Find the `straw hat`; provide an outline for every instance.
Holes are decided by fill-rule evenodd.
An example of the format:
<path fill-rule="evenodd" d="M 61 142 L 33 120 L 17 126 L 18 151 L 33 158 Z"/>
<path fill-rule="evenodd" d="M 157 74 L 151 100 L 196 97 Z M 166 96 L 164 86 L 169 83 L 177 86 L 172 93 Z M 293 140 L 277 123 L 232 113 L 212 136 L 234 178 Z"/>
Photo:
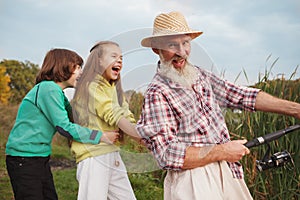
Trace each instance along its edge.
<path fill-rule="evenodd" d="M 141 42 L 141 45 L 145 47 L 152 47 L 152 40 L 155 38 L 166 36 L 177 35 L 185 34 L 189 34 L 191 37 L 193 39 L 197 37 L 203 33 L 203 32 L 192 30 L 189 27 L 186 21 L 184 16 L 180 13 L 175 11 L 173 12 L 167 13 L 163 13 L 157 16 L 156 17 L 154 21 L 153 30 L 152 36 L 144 38 Z"/>

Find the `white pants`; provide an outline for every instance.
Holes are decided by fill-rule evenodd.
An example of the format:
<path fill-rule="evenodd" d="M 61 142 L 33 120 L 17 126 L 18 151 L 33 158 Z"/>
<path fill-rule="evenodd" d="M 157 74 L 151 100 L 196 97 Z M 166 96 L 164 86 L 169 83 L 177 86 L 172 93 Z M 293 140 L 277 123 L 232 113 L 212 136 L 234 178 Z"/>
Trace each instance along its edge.
<path fill-rule="evenodd" d="M 136 199 L 132 188 L 128 178 L 126 169 L 124 164 L 118 152 L 114 152 L 103 155 L 94 157 L 87 158 L 78 163 L 77 170 L 77 179 L 79 183 L 78 200 L 134 200 Z"/>
<path fill-rule="evenodd" d="M 231 200 L 251 200 L 253 199 L 243 179 L 235 179 L 232 177 L 232 173 L 229 167 L 225 161 L 220 162 L 212 163 L 203 167 L 199 167 L 194 169 L 181 171 L 168 171 L 164 184 L 164 200 Z"/>

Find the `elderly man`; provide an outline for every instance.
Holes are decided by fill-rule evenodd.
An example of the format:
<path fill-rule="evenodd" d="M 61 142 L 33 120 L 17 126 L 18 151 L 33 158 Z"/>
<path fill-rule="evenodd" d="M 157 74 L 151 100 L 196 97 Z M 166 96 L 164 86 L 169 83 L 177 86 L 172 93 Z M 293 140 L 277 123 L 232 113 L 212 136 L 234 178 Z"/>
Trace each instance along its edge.
<path fill-rule="evenodd" d="M 238 86 L 220 78 L 211 73 L 191 64 L 189 60 L 192 40 L 202 34 L 202 32 L 191 30 L 182 14 L 178 12 L 162 13 L 155 18 L 152 36 L 143 39 L 141 43 L 143 47 L 150 47 L 160 58 L 157 72 L 147 89 L 141 117 L 136 126 L 145 143 L 156 159 L 160 167 L 168 171 L 164 184 L 164 199 L 168 200 L 181 199 L 190 200 L 207 199 L 253 199 L 243 179 L 243 171 L 241 165 L 237 162 L 245 155 L 250 153 L 249 149 L 244 146 L 245 140 L 238 140 L 230 141 L 230 136 L 222 112 L 221 107 L 237 108 L 252 111 L 258 110 L 290 115 L 300 119 L 300 104 L 276 98 L 258 89 Z"/>

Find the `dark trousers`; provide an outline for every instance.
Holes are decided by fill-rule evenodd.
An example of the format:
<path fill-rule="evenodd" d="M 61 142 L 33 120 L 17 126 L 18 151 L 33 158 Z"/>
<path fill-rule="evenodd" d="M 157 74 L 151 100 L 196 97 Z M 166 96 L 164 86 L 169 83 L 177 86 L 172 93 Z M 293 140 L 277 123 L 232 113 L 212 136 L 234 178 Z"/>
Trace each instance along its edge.
<path fill-rule="evenodd" d="M 7 169 L 10 179 L 14 194 L 16 200 L 56 200 L 58 199 L 54 184 L 53 178 L 50 167 L 49 162 L 49 157 L 26 157 L 10 156 L 6 156 L 6 163 Z"/>

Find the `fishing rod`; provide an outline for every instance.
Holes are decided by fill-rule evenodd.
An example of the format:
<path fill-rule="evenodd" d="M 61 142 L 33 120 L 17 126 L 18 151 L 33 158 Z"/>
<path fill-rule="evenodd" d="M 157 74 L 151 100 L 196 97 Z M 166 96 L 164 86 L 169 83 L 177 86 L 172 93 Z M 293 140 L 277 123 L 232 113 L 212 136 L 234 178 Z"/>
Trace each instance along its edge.
<path fill-rule="evenodd" d="M 269 147 L 268 148 L 267 151 L 262 160 L 257 160 L 256 163 L 256 167 L 258 171 L 263 171 L 271 168 L 275 168 L 279 167 L 284 166 L 290 163 L 294 165 L 293 159 L 292 158 L 289 152 L 285 150 L 281 152 L 278 152 L 274 154 L 269 157 L 270 151 L 270 147 L 269 142 L 271 142 L 278 139 L 286 134 L 294 131 L 300 129 L 300 124 L 296 125 L 293 125 L 281 130 L 258 137 L 244 144 L 247 148 L 250 148 L 265 144 Z"/>

